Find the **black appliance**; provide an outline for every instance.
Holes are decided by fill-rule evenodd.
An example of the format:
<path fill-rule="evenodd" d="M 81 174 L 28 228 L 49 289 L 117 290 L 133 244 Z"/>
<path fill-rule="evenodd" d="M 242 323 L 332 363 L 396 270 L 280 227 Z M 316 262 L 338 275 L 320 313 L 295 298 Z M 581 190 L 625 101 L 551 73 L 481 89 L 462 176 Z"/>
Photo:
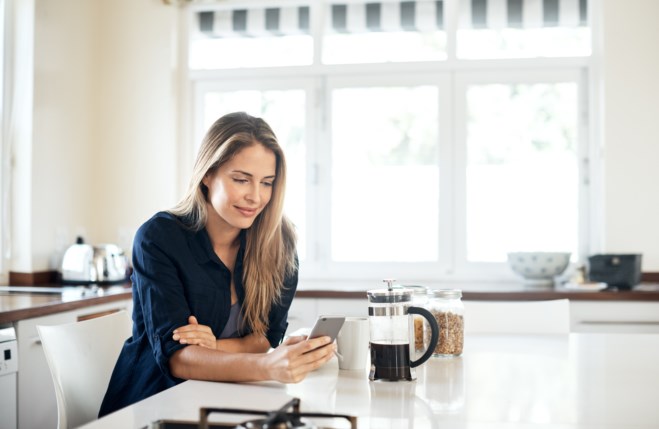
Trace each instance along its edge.
<path fill-rule="evenodd" d="M 641 282 L 641 270 L 642 254 L 597 254 L 589 257 L 589 280 L 596 282 L 601 282 L 605 283 L 610 287 L 616 287 L 622 289 L 630 289 Z"/>

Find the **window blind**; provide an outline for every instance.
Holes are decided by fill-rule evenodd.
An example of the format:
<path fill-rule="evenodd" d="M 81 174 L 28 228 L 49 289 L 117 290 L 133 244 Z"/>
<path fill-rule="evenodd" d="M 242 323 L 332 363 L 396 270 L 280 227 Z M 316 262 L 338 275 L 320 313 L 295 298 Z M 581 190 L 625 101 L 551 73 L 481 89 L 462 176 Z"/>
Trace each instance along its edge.
<path fill-rule="evenodd" d="M 570 27 L 588 26 L 587 5 L 587 0 L 461 0 L 460 7 L 460 28 L 489 28 L 493 29 L 510 28 Z"/>
<path fill-rule="evenodd" d="M 296 34 L 306 34 L 310 32 L 310 6 L 296 6 L 292 7 L 244 8 L 239 8 L 228 10 L 202 11 L 197 13 L 198 32 L 207 37 L 245 37 L 276 36 Z"/>
<path fill-rule="evenodd" d="M 325 28 L 330 31 L 345 33 L 391 31 L 415 31 L 422 32 L 443 29 L 444 25 L 444 1 L 426 1 L 406 1 L 339 3 L 330 4 L 328 18 Z"/>
<path fill-rule="evenodd" d="M 326 13 L 325 31 L 343 33 L 410 31 L 424 32 L 444 29 L 444 0 L 373 1 L 342 2 L 338 1 L 325 3 Z M 510 28 L 574 27 L 587 25 L 587 0 L 459 0 L 460 28 L 489 28 L 493 29 Z M 237 7 L 233 9 L 201 11 L 197 13 L 198 32 L 207 37 L 246 37 L 275 36 L 310 33 L 310 5 L 299 6 L 254 8 Z"/>
<path fill-rule="evenodd" d="M 430 31 L 443 28 L 443 1 L 419 0 L 415 1 L 394 1 L 376 2 L 326 3 L 327 10 L 325 27 L 326 31 L 348 33 L 387 31 Z M 216 38 L 223 37 L 244 37 L 277 36 L 296 34 L 308 34 L 310 30 L 310 6 L 297 6 L 293 7 L 238 8 L 223 10 L 211 10 L 196 12 L 196 30 L 203 36 Z"/>

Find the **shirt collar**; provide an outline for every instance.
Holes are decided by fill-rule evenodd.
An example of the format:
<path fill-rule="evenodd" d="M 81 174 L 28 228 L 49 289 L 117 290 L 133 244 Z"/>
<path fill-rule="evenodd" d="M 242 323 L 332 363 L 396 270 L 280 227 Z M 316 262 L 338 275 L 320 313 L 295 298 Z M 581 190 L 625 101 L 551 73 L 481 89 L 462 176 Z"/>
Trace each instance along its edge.
<path fill-rule="evenodd" d="M 217 261 L 218 258 L 214 251 L 211 240 L 205 227 L 197 231 L 192 233 L 189 238 L 190 246 L 192 253 L 199 264 L 203 264 L 212 261 Z M 241 230 L 239 235 L 240 245 L 236 264 L 240 263 L 242 267 L 242 259 L 246 243 L 246 230 Z"/>

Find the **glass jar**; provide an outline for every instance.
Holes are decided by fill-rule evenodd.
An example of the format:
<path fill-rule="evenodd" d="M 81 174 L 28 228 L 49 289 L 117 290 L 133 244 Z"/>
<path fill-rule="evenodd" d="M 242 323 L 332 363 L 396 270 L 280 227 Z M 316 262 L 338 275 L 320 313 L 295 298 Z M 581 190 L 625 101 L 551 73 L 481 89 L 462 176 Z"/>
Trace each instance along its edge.
<path fill-rule="evenodd" d="M 464 339 L 464 305 L 461 299 L 462 295 L 461 290 L 455 289 L 442 289 L 431 291 L 426 307 L 434 316 L 440 329 L 439 334 L 439 338 L 433 356 L 448 357 L 457 356 L 462 355 Z M 424 334 L 424 344 L 430 343 L 430 333 Z"/>
<path fill-rule="evenodd" d="M 426 331 L 430 332 L 430 326 L 423 316 L 417 315 L 413 315 L 414 327 L 414 349 L 416 353 L 421 353 L 425 351 L 425 333 Z M 416 285 L 403 285 L 404 288 L 412 290 L 412 305 L 418 307 L 427 308 L 427 306 L 430 289 L 424 286 Z"/>

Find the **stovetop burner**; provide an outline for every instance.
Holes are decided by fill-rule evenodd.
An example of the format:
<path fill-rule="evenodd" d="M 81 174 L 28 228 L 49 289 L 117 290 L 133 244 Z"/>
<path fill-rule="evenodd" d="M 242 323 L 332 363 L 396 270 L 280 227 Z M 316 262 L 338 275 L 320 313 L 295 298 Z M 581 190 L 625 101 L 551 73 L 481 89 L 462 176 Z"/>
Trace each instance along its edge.
<path fill-rule="evenodd" d="M 183 421 L 161 420 L 152 423 L 148 429 L 197 429 L 223 428 L 246 429 L 320 429 L 324 428 L 315 425 L 309 418 L 324 419 L 341 419 L 347 421 L 350 429 L 357 429 L 356 417 L 338 414 L 299 412 L 300 402 L 299 398 L 294 398 L 279 409 L 274 411 L 205 407 L 200 409 L 200 423 Z M 263 416 L 263 418 L 245 421 L 241 423 L 209 423 L 209 416 L 214 413 L 221 413 L 239 415 Z"/>

